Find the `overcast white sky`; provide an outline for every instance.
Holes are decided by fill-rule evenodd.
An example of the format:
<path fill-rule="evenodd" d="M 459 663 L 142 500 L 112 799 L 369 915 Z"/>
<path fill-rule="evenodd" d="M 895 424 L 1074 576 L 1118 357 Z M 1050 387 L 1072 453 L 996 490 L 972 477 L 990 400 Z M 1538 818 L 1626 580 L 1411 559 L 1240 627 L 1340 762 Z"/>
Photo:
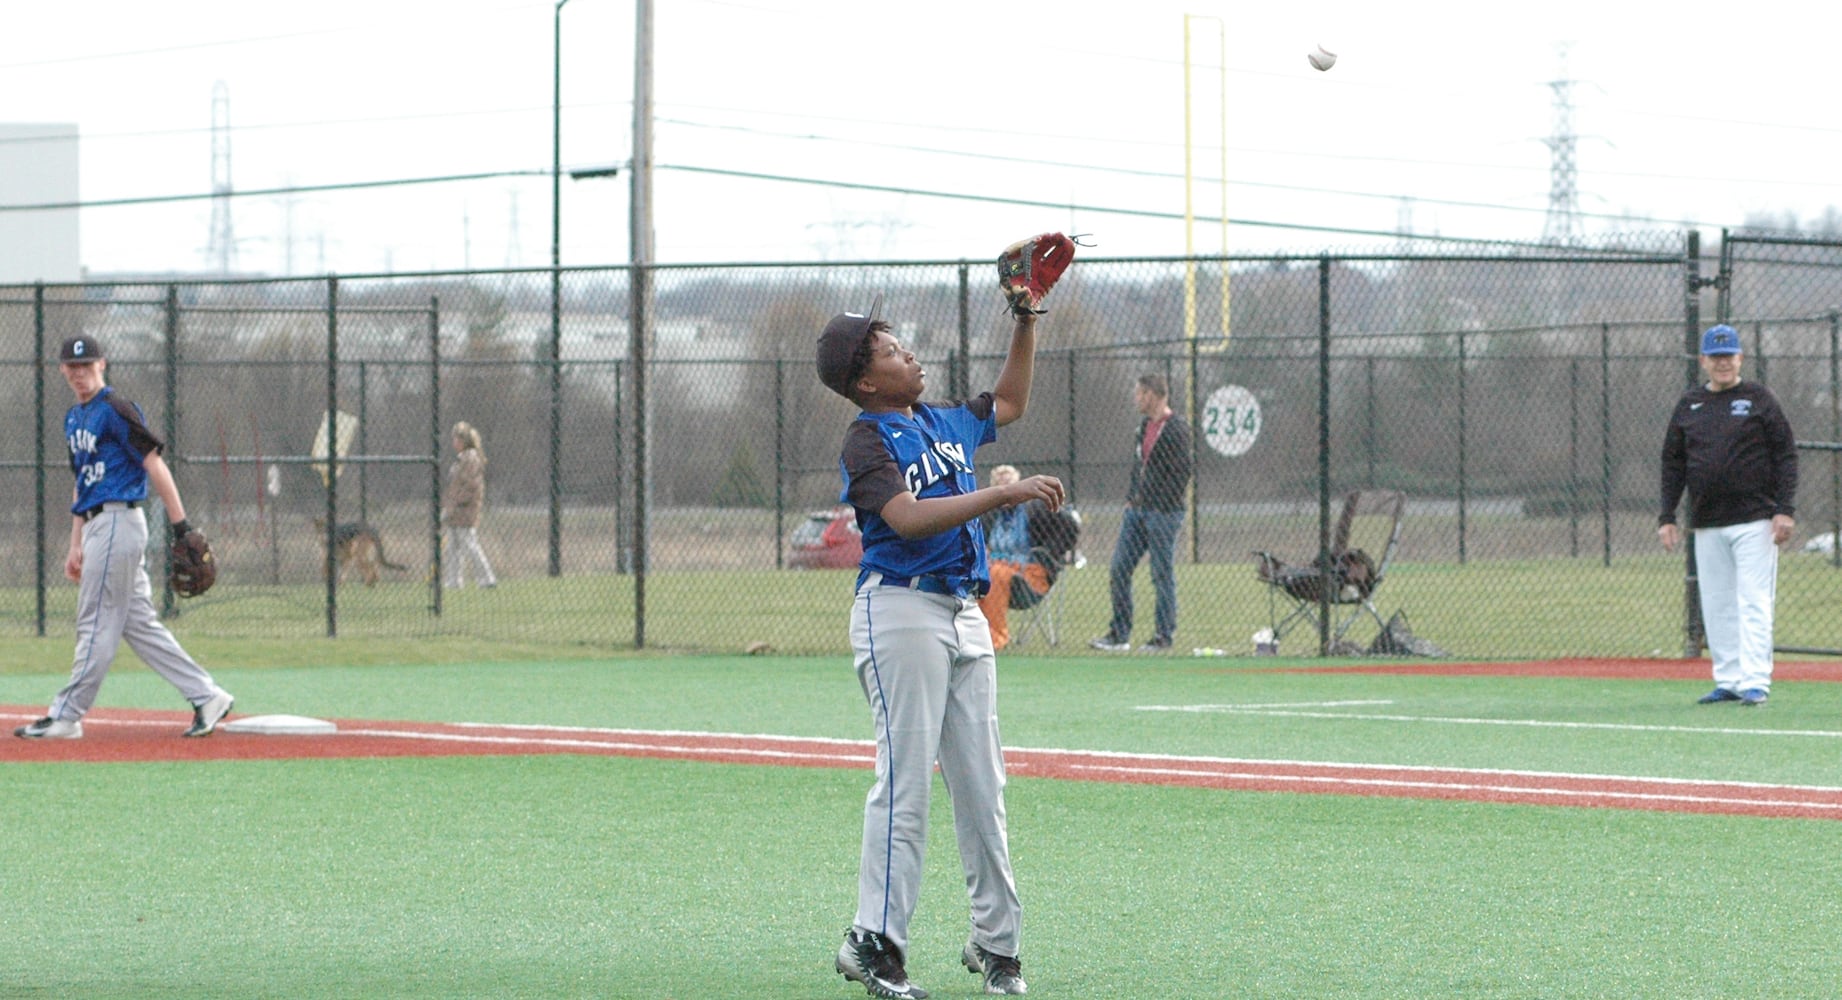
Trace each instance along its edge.
<path fill-rule="evenodd" d="M 1836 7 L 1766 0 L 1734 5 L 1555 0 L 1519 5 L 1339 0 L 1312 3 L 1078 0 L 1004 7 L 986 0 L 896 4 L 855 0 L 656 0 L 656 230 L 659 261 L 987 258 L 1012 239 L 1048 228 L 1093 233 L 1098 255 L 1165 255 L 1185 252 L 1184 35 L 1191 28 L 1194 241 L 1199 252 L 1219 251 L 1223 148 L 1233 220 L 1528 241 L 1541 237 L 1549 195 L 1555 79 L 1572 79 L 1579 201 L 1586 233 L 1739 225 L 1756 212 L 1812 221 L 1837 204 L 1842 132 L 1829 46 L 1842 22 Z M 80 195 L 84 202 L 211 191 L 213 87 L 227 86 L 233 185 L 240 190 L 550 168 L 554 2 L 543 0 L 318 0 L 312 5 L 213 0 L 9 4 L 0 38 L 0 123 L 74 122 L 82 132 Z M 543 176 L 233 200 L 240 270 L 310 273 L 547 265 L 551 238 L 549 178 Z M 569 0 L 563 10 L 563 166 L 625 163 L 631 152 L 632 0 Z M 205 267 L 210 202 L 83 210 L 82 261 L 93 272 Z M 629 187 L 626 177 L 563 183 L 562 248 L 565 265 L 625 262 Z M 1354 235 L 1230 225 L 1230 253 L 1369 246 Z M 909 189 L 894 193 L 700 173 L 685 167 Z M 1341 57 L 1328 74 L 1311 70 L 1304 56 L 1319 41 Z M 976 198 L 1050 201 L 1054 208 L 980 202 Z M 19 204 L 0 176 L 0 204 Z"/>

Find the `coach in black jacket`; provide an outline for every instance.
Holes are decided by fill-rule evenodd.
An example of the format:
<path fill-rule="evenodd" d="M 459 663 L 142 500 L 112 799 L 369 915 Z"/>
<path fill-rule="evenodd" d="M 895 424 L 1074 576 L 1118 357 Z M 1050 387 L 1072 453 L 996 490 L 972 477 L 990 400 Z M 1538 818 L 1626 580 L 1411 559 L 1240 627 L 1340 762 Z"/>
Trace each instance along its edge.
<path fill-rule="evenodd" d="M 1110 570 L 1112 617 L 1107 634 L 1091 641 L 1092 648 L 1116 652 L 1129 651 L 1133 616 L 1132 577 L 1138 562 L 1148 554 L 1156 598 L 1154 634 L 1141 651 L 1158 652 L 1170 650 L 1177 622 L 1177 603 L 1174 570 L 1174 546 L 1183 521 L 1186 492 L 1191 474 L 1191 435 L 1187 424 L 1169 407 L 1169 383 L 1162 374 L 1153 373 L 1138 377 L 1134 403 L 1142 416 L 1133 444 L 1134 459 L 1126 507 Z"/>
<path fill-rule="evenodd" d="M 1716 688 L 1699 700 L 1703 704 L 1734 702 L 1753 707 L 1767 702 L 1771 684 L 1777 547 L 1791 539 L 1798 468 L 1794 434 L 1775 396 L 1761 384 L 1740 379 L 1741 347 L 1737 330 L 1724 324 L 1707 329 L 1702 338 L 1700 366 L 1709 381 L 1686 390 L 1672 413 L 1662 450 L 1659 541 L 1672 552 L 1680 540 L 1675 511 L 1686 488 L 1694 540 L 1699 598 Z"/>

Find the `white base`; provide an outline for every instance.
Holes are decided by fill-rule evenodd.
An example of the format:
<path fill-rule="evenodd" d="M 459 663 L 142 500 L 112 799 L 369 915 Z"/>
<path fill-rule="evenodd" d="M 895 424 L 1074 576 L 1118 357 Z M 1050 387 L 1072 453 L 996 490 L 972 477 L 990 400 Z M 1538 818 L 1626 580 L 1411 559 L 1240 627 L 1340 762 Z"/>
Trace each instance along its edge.
<path fill-rule="evenodd" d="M 331 734 L 337 731 L 336 725 L 329 721 L 296 715 L 272 714 L 243 717 L 222 723 L 216 728 L 225 732 L 265 735 L 302 735 Z"/>

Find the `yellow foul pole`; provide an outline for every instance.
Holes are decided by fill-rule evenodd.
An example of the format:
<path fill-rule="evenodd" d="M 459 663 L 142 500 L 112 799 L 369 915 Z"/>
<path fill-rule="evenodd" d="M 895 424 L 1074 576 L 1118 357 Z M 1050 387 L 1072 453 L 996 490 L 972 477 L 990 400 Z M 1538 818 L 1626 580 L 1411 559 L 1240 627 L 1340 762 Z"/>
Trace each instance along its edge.
<path fill-rule="evenodd" d="M 1184 80 L 1184 214 L 1185 236 L 1184 313 L 1184 334 L 1187 339 L 1194 340 L 1196 333 L 1196 322 L 1194 245 L 1193 176 L 1192 78 L 1190 22 L 1195 15 L 1184 14 L 1183 64 Z"/>

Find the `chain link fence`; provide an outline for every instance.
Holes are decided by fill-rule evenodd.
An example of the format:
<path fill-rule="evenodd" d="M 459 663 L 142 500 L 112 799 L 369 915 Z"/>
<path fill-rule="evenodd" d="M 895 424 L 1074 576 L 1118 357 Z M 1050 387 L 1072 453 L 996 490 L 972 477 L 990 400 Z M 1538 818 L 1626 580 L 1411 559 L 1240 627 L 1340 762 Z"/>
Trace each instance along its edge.
<path fill-rule="evenodd" d="M 831 522 L 839 491 L 838 450 L 854 409 L 816 382 L 811 348 L 827 317 L 884 295 L 883 314 L 926 364 L 937 397 L 988 390 L 1002 365 L 1009 327 L 987 262 L 660 266 L 636 284 L 624 268 L 470 272 L 412 276 L 0 287 L 0 407 L 16 432 L 0 450 L 4 556 L 18 571 L 0 590 L 0 633 L 61 631 L 75 599 L 61 572 L 71 494 L 60 423 L 71 398 L 51 358 L 66 335 L 96 335 L 110 354 L 109 379 L 167 440 L 190 518 L 210 533 L 221 564 L 218 588 L 197 600 L 164 602 L 180 630 L 220 636 L 460 637 L 672 650 L 844 653 L 853 534 Z M 1399 489 L 1408 496 L 1398 550 L 1374 602 L 1448 653 L 1470 657 L 1685 655 L 1699 650 L 1682 558 L 1656 546 L 1657 461 L 1668 411 L 1691 377 L 1705 288 L 1718 288 L 1715 313 L 1745 333 L 1749 376 L 1771 384 L 1807 445 L 1797 540 L 1781 560 L 1778 640 L 1789 649 L 1842 648 L 1838 454 L 1823 444 L 1842 440 L 1837 308 L 1842 302 L 1842 245 L 1726 238 L 1716 277 L 1704 278 L 1696 241 L 1668 235 L 1605 250 L 1318 255 L 1314 257 L 1084 259 L 1058 287 L 1042 324 L 1030 412 L 978 458 L 1063 478 L 1082 517 L 1085 567 L 1063 574 L 1056 606 L 1063 651 L 1106 629 L 1107 571 L 1131 465 L 1136 376 L 1165 373 L 1176 409 L 1196 426 L 1195 488 L 1179 549 L 1179 646 L 1252 652 L 1251 636 L 1285 610 L 1254 573 L 1254 549 L 1311 564 L 1344 493 L 1363 488 Z M 481 539 L 499 586 L 443 588 L 442 497 L 453 456 L 447 429 L 462 419 L 480 429 L 489 466 Z M 338 524 L 372 526 L 388 562 L 374 587 L 327 556 Z M 1150 586 L 1141 567 L 1137 600 L 1149 625 Z M 1316 637 L 1291 639 L 1287 654 L 1320 650 Z"/>

